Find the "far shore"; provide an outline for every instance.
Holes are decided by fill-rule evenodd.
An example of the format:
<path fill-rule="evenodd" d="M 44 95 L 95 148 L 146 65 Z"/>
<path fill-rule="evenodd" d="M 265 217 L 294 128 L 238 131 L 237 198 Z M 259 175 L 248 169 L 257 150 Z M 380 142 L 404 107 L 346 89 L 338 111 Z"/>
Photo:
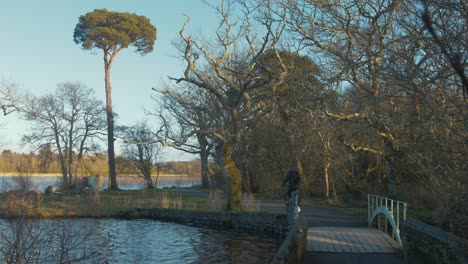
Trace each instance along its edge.
<path fill-rule="evenodd" d="M 39 177 L 61 177 L 62 175 L 63 174 L 43 173 L 29 173 L 21 175 L 20 175 L 16 172 L 0 172 L 0 177 L 24 176 Z M 186 177 L 190 178 L 190 176 L 185 174 L 160 174 L 159 177 Z M 140 176 L 134 175 L 117 175 L 117 177 L 138 177 Z M 88 177 L 94 175 L 79 175 L 79 177 L 84 177 L 84 176 Z M 104 177 L 108 177 L 108 175 L 99 175 Z M 152 177 L 157 177 L 157 175 L 152 175 Z"/>

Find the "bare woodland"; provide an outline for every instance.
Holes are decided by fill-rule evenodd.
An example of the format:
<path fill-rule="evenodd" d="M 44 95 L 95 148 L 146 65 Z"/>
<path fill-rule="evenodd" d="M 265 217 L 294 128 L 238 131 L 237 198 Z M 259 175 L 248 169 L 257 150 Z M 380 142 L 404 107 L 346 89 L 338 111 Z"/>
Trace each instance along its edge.
<path fill-rule="evenodd" d="M 216 177 L 225 179 L 229 210 L 242 210 L 242 193 L 259 193 L 273 196 L 284 192 L 280 185 L 289 167 L 301 173 L 300 191 L 303 196 L 318 196 L 336 200 L 361 199 L 368 193 L 380 194 L 409 202 L 413 207 L 433 211 L 431 221 L 459 233 L 468 233 L 467 147 L 468 139 L 468 87 L 466 82 L 468 6 L 464 0 L 437 1 L 429 0 L 332 0 L 232 0 L 213 5 L 211 1 L 204 1 L 219 17 L 217 31 L 192 34 L 188 15 L 174 43 L 184 67 L 180 74 L 153 88 L 154 104 L 149 112 L 152 121 L 160 125 L 149 137 L 131 139 L 136 142 L 158 142 L 163 145 L 199 155 L 203 187 L 215 187 Z M 74 114 L 72 102 L 67 101 L 67 85 L 77 86 L 81 84 L 64 84 L 60 97 L 46 96 L 15 104 L 13 88 L 2 82 L 0 107 L 5 114 L 18 109 L 42 134 L 26 135 L 25 140 L 43 149 L 46 145 L 60 157 L 64 183 L 73 179 L 81 155 L 92 148 L 92 141 L 99 138 L 106 123 L 104 115 L 114 117 L 99 101 L 99 112 L 94 114 L 92 127 L 87 127 L 86 111 Z M 149 144 L 135 144 L 132 150 L 135 161 L 155 163 L 154 155 L 145 159 L 142 154 Z M 61 110 L 60 120 L 53 120 L 51 112 Z M 133 136 L 131 127 L 127 127 L 127 137 Z M 82 102 L 84 110 L 90 100 L 86 99 Z M 67 128 L 56 134 L 59 125 Z M 146 176 L 145 167 L 140 167 L 141 174 Z M 65 104 L 71 112 L 61 111 Z"/>
<path fill-rule="evenodd" d="M 159 176 L 159 173 L 162 166 L 160 161 L 162 154 L 161 146 L 154 138 L 154 134 L 146 121 L 144 121 L 131 126 L 120 127 L 118 130 L 123 140 L 122 156 L 128 161 L 126 165 L 130 168 L 132 172 L 145 180 L 148 189 L 154 189 L 156 185 L 153 181 L 152 176 L 156 173 L 156 183 Z M 156 172 L 152 169 L 156 166 Z"/>
<path fill-rule="evenodd" d="M 80 83 L 75 83 L 67 82 L 58 85 L 58 87 L 54 94 L 49 94 L 38 97 L 29 96 L 23 106 L 21 112 L 23 113 L 26 120 L 31 122 L 32 126 L 31 133 L 27 134 L 23 137 L 23 141 L 34 146 L 43 151 L 50 150 L 57 153 L 61 169 L 63 181 L 63 186 L 67 188 L 75 184 L 78 176 L 78 169 L 83 161 L 84 154 L 95 151 L 97 147 L 96 141 L 105 136 L 104 130 L 105 124 L 105 108 L 102 102 L 93 97 L 93 90 Z"/>
<path fill-rule="evenodd" d="M 199 153 L 202 160 L 208 155 L 218 166 L 221 174 L 225 175 L 231 199 L 230 208 L 237 209 L 241 192 L 279 193 L 281 180 L 289 168 L 296 168 L 302 175 L 301 190 L 303 195 L 322 196 L 339 200 L 365 197 L 365 193 L 377 193 L 407 201 L 417 207 L 434 210 L 433 220 L 457 231 L 466 230 L 468 226 L 465 204 L 467 200 L 467 92 L 465 71 L 467 64 L 467 26 L 468 8 L 465 1 L 324 1 L 278 0 L 274 1 L 225 1 L 212 9 L 219 15 L 220 25 L 212 38 L 190 35 L 187 30 L 189 18 L 180 31 L 180 38 L 175 43 L 186 66 L 184 74 L 171 77 L 172 81 L 156 91 L 161 95 L 154 105 L 164 105 L 157 113 L 163 123 L 157 135 L 164 144 L 181 148 L 189 146 L 192 153 Z"/>

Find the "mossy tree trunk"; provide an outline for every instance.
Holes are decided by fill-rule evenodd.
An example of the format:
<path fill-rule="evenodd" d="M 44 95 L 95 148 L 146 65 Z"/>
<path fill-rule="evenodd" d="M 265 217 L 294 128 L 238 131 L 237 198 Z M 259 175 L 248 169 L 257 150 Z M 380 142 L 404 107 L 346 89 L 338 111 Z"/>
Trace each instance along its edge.
<path fill-rule="evenodd" d="M 232 157 L 232 154 L 234 150 L 234 145 L 231 143 L 223 143 L 223 169 L 228 176 L 228 183 L 227 181 L 228 189 L 228 199 L 227 210 L 234 211 L 238 211 L 242 210 L 242 179 L 241 174 L 234 161 Z"/>

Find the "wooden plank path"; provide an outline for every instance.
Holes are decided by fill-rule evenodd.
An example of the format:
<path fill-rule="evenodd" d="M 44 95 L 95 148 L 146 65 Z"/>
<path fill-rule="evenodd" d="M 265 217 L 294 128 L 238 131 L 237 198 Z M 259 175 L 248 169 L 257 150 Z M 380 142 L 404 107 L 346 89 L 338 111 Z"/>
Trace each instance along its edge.
<path fill-rule="evenodd" d="M 389 236 L 383 232 L 376 229 L 364 228 L 332 227 L 308 227 L 308 240 L 307 251 L 314 252 L 329 252 L 352 253 L 396 253 L 399 249 L 399 245 Z"/>

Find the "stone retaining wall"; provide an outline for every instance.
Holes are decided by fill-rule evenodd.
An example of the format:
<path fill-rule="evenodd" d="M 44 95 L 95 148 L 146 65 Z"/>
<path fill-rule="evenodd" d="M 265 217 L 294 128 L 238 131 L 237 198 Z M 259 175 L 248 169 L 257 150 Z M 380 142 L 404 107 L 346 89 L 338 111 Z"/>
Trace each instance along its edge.
<path fill-rule="evenodd" d="M 128 211 L 122 212 L 113 217 L 131 219 L 143 218 L 182 223 L 187 224 L 208 226 L 228 228 L 272 233 L 286 236 L 288 231 L 288 227 L 286 215 L 279 215 L 268 213 L 233 212 L 219 212 L 170 209 L 133 209 Z"/>
<path fill-rule="evenodd" d="M 402 224 L 400 234 L 405 252 L 416 250 L 428 256 L 437 263 L 468 263 L 468 241 L 460 238 L 439 228 L 435 227 L 414 219 L 408 219 Z"/>

